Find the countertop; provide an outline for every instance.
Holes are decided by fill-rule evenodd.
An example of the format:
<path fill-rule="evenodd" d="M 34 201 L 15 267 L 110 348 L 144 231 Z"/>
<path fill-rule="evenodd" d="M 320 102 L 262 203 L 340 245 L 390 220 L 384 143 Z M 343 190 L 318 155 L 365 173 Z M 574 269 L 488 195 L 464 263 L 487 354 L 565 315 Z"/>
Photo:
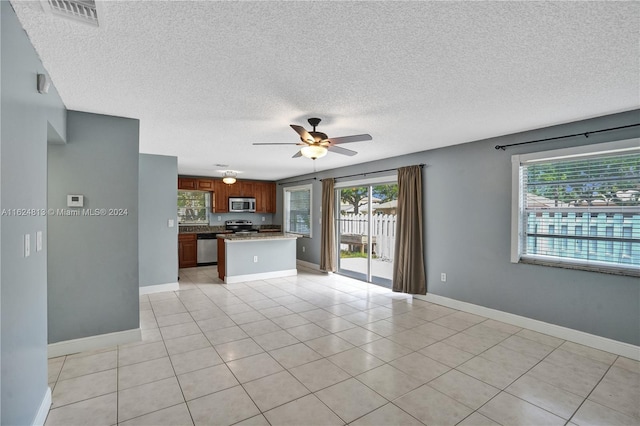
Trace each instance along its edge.
<path fill-rule="evenodd" d="M 296 234 L 284 233 L 268 232 L 266 233 L 240 234 L 221 234 L 217 236 L 217 238 L 226 240 L 234 242 L 239 241 L 251 241 L 266 240 L 289 239 L 296 239 L 302 237 Z"/>

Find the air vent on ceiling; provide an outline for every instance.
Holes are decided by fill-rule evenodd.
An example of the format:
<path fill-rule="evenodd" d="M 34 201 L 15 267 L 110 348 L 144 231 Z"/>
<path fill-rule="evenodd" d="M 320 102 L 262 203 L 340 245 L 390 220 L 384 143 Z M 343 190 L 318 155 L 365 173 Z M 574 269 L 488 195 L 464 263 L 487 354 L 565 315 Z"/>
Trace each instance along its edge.
<path fill-rule="evenodd" d="M 41 0 L 41 3 L 45 11 L 64 17 L 95 26 L 99 26 L 96 4 L 95 0 Z"/>

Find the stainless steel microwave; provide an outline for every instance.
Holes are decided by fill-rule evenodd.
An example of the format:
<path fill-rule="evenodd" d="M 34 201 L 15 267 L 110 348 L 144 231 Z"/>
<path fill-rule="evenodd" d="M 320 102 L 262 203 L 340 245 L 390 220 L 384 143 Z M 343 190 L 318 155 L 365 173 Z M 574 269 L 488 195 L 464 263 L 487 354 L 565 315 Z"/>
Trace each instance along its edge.
<path fill-rule="evenodd" d="M 255 198 L 241 198 L 229 197 L 229 212 L 256 212 L 256 202 Z"/>

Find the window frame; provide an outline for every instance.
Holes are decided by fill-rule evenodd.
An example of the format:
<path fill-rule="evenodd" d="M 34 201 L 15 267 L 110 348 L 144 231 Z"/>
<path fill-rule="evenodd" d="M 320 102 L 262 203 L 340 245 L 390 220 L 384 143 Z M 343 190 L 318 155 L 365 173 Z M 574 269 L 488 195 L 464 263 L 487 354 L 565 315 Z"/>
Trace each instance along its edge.
<path fill-rule="evenodd" d="M 200 193 L 204 196 L 205 206 L 197 208 L 197 210 L 204 210 L 205 216 L 206 221 L 189 221 L 185 222 L 181 221 L 182 216 L 180 214 L 180 207 L 178 207 L 177 212 L 177 217 L 178 225 L 195 226 L 204 226 L 209 225 L 209 213 L 211 209 L 212 203 L 212 198 L 211 192 L 207 191 L 193 190 L 185 190 L 179 189 L 177 195 L 179 200 L 180 192 Z"/>
<path fill-rule="evenodd" d="M 516 154 L 511 157 L 512 165 L 511 230 L 511 242 L 510 259 L 511 263 L 520 263 L 539 264 L 547 266 L 633 276 L 640 276 L 640 268 L 633 265 L 623 265 L 605 262 L 587 261 L 571 258 L 564 258 L 551 255 L 524 255 L 523 253 L 524 223 L 522 187 L 521 165 L 526 162 L 539 161 L 579 159 L 581 157 L 596 157 L 610 154 L 640 151 L 640 138 L 623 140 L 575 147 L 521 154 Z M 590 250 L 587 241 L 585 249 Z"/>
<path fill-rule="evenodd" d="M 283 187 L 283 232 L 299 235 L 304 238 L 313 238 L 313 184 L 302 185 Z M 288 192 L 306 191 L 307 189 L 309 193 L 309 234 L 291 231 L 289 227 L 290 210 Z"/>

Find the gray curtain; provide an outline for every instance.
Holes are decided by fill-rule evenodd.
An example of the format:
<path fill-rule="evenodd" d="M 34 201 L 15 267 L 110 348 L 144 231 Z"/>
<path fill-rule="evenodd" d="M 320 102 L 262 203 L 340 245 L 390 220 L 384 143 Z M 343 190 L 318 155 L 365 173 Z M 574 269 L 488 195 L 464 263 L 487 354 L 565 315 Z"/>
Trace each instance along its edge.
<path fill-rule="evenodd" d="M 335 225 L 334 217 L 335 207 L 334 178 L 327 178 L 322 180 L 322 212 L 321 247 L 320 270 L 328 272 L 336 272 L 336 260 Z"/>
<path fill-rule="evenodd" d="M 398 169 L 398 199 L 396 233 L 395 254 L 392 291 L 414 294 L 426 294 L 426 284 L 423 247 L 423 211 L 422 200 L 423 196 L 422 183 L 422 171 L 420 166 L 411 166 Z"/>

